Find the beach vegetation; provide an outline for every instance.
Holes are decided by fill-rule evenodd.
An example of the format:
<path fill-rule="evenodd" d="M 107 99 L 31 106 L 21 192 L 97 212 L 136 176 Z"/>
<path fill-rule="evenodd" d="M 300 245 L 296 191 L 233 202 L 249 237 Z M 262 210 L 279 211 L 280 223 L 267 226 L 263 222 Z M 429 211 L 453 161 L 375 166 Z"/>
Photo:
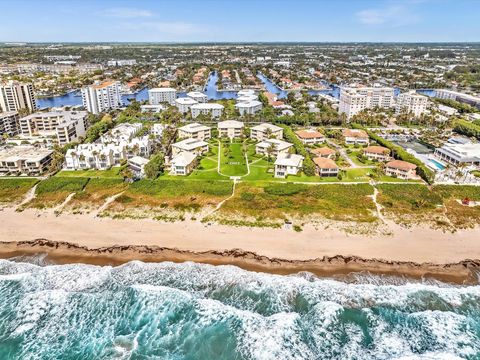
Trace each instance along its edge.
<path fill-rule="evenodd" d="M 39 180 L 35 178 L 2 178 L 0 181 L 0 203 L 14 203 L 20 201 L 33 186 L 39 182 Z"/>

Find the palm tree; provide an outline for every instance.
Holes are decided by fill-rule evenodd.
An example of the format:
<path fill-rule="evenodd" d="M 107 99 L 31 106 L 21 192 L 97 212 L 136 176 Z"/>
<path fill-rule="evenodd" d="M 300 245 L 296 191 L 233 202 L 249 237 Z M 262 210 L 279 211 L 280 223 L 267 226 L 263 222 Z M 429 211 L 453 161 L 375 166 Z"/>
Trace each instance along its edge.
<path fill-rule="evenodd" d="M 275 150 L 275 146 L 274 144 L 270 144 L 267 148 L 266 150 L 268 162 L 272 161 L 271 160 L 271 156 L 274 154 Z"/>

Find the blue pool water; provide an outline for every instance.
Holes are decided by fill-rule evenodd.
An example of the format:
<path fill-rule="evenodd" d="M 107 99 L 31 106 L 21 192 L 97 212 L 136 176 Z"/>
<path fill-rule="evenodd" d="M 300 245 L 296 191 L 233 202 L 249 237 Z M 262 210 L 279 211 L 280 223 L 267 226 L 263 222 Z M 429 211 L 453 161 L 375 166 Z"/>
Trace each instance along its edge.
<path fill-rule="evenodd" d="M 434 159 L 429 159 L 432 164 L 439 170 L 444 170 L 445 168 L 445 166 L 441 163 L 437 161 Z"/>

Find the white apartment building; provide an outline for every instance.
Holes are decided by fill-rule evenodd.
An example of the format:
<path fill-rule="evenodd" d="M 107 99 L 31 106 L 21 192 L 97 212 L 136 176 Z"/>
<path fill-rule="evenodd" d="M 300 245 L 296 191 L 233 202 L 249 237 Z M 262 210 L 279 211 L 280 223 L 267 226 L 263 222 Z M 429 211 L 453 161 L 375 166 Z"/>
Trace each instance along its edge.
<path fill-rule="evenodd" d="M 34 111 L 37 109 L 36 98 L 35 100 L 33 85 L 31 84 L 25 84 L 14 81 L 9 81 L 4 83 L 0 83 L 0 110 L 4 112 L 17 111 L 23 109 L 27 109 L 30 111 Z"/>
<path fill-rule="evenodd" d="M 117 144 L 121 142 L 128 142 L 135 137 L 140 130 L 142 130 L 143 126 L 141 123 L 123 123 L 116 126 L 112 129 L 100 137 L 100 142 L 103 144 L 111 144 L 109 143 Z"/>
<path fill-rule="evenodd" d="M 142 114 L 143 113 L 160 113 L 160 112 L 165 110 L 166 108 L 164 105 L 160 104 L 158 105 L 142 105 L 140 106 Z"/>
<path fill-rule="evenodd" d="M 127 158 L 125 148 L 114 144 L 107 145 L 95 143 L 90 144 L 81 144 L 74 148 L 68 150 L 65 156 L 65 161 L 64 168 L 68 170 L 82 170 L 89 169 L 106 170 L 116 165 L 120 165 L 120 161 Z"/>
<path fill-rule="evenodd" d="M 19 121 L 19 126 L 21 134 L 25 136 L 56 136 L 58 143 L 62 146 L 71 142 L 77 141 L 84 137 L 88 126 L 87 119 L 87 112 L 83 111 L 52 111 L 50 112 L 37 112 L 22 118 Z"/>
<path fill-rule="evenodd" d="M 444 89 L 437 89 L 435 92 L 435 97 L 443 99 L 449 99 L 464 103 L 475 107 L 480 108 L 480 96 L 476 96 L 462 93 L 455 91 Z"/>
<path fill-rule="evenodd" d="M 408 91 L 410 92 L 403 93 L 398 96 L 396 102 L 396 113 L 398 114 L 403 113 L 407 113 L 412 114 L 416 117 L 420 117 L 427 109 L 429 102 L 428 97 L 418 94 L 414 91 Z"/>
<path fill-rule="evenodd" d="M 150 131 L 151 134 L 158 138 L 159 138 L 162 136 L 165 129 L 165 125 L 158 123 L 154 123 Z"/>
<path fill-rule="evenodd" d="M 301 171 L 303 164 L 304 157 L 300 155 L 287 153 L 280 153 L 276 159 L 274 166 L 274 177 L 280 178 L 284 178 L 290 175 L 297 175 Z"/>
<path fill-rule="evenodd" d="M 191 123 L 179 128 L 178 129 L 178 137 L 182 139 L 188 138 L 202 140 L 207 140 L 211 138 L 211 128 L 207 126 L 197 123 Z"/>
<path fill-rule="evenodd" d="M 372 87 L 346 87 L 342 88 L 340 93 L 339 112 L 341 114 L 345 113 L 348 119 L 349 118 L 365 109 L 369 109 L 378 107 L 381 108 L 390 108 L 394 106 L 394 89 L 389 87 L 381 87 L 376 86 Z"/>
<path fill-rule="evenodd" d="M 265 139 L 265 140 L 256 144 L 256 153 L 262 155 L 268 155 L 270 147 L 272 149 L 271 156 L 277 157 L 281 154 L 288 154 L 290 148 L 294 145 L 283 140 L 275 139 Z"/>
<path fill-rule="evenodd" d="M 261 102 L 256 100 L 251 100 L 253 101 L 242 102 L 238 102 L 235 106 L 238 110 L 241 116 L 248 115 L 253 115 L 257 112 L 261 110 L 263 106 Z"/>
<path fill-rule="evenodd" d="M 179 98 L 175 99 L 175 104 L 179 111 L 180 112 L 184 114 L 188 113 L 189 112 L 191 107 L 194 105 L 198 104 L 199 103 L 195 100 L 189 97 L 184 97 L 186 98 Z"/>
<path fill-rule="evenodd" d="M 149 104 L 152 105 L 158 105 L 162 103 L 168 103 L 172 105 L 173 105 L 177 96 L 177 92 L 176 89 L 172 88 L 155 88 L 148 90 L 149 100 Z"/>
<path fill-rule="evenodd" d="M 107 62 L 107 66 L 132 66 L 136 64 L 138 62 L 134 59 L 122 59 L 118 60 L 111 60 Z"/>
<path fill-rule="evenodd" d="M 149 162 L 149 160 L 143 157 L 139 156 L 134 156 L 130 158 L 129 158 L 127 162 L 128 166 L 129 169 L 134 173 L 137 178 L 143 178 L 145 175 L 144 169 L 145 165 Z"/>
<path fill-rule="evenodd" d="M 283 137 L 283 128 L 280 127 L 272 124 L 266 123 L 262 123 L 256 126 L 255 126 L 250 129 L 250 137 L 258 141 L 261 141 L 265 139 L 273 137 L 273 138 L 282 139 Z"/>
<path fill-rule="evenodd" d="M 233 120 L 228 120 L 220 122 L 217 124 L 219 135 L 218 133 L 219 138 L 226 137 L 230 138 L 231 139 L 236 138 L 240 138 L 241 137 L 243 133 L 244 123 L 239 121 Z"/>
<path fill-rule="evenodd" d="M 25 175 L 32 175 L 34 176 L 43 174 L 48 168 L 52 159 L 53 150 L 42 148 L 38 148 L 31 146 L 25 146 L 16 146 L 0 149 L 0 175 L 8 175 L 12 176 Z"/>
<path fill-rule="evenodd" d="M 197 91 L 191 91 L 193 92 L 189 92 L 186 94 L 188 98 L 190 98 L 194 100 L 198 103 L 206 103 L 208 99 L 207 95 L 204 94 L 204 93 Z"/>
<path fill-rule="evenodd" d="M 196 104 L 192 106 L 191 105 L 191 110 L 192 118 L 196 118 L 197 117 L 201 114 L 206 115 L 210 114 L 212 118 L 216 118 L 221 117 L 224 107 L 223 105 L 215 103 L 199 103 L 201 104 Z"/>
<path fill-rule="evenodd" d="M 176 143 L 172 144 L 172 156 L 174 157 L 182 152 L 188 152 L 199 156 L 207 152 L 209 148 L 208 143 L 202 140 L 196 139 L 185 139 Z"/>
<path fill-rule="evenodd" d="M 19 119 L 18 112 L 14 111 L 7 111 L 9 112 L 0 113 L 0 136 L 4 134 L 8 135 L 9 136 L 14 136 L 18 133 L 19 123 Z"/>
<path fill-rule="evenodd" d="M 94 85 L 82 88 L 82 102 L 86 110 L 94 114 L 97 114 L 122 107 L 122 102 L 120 88 L 120 83 L 116 81 L 107 81 L 102 83 L 98 83 Z"/>
<path fill-rule="evenodd" d="M 435 149 L 434 155 L 440 159 L 446 162 L 456 166 L 463 164 L 468 165 L 476 166 L 480 166 L 480 143 L 474 143 L 456 144 L 446 143 L 441 147 Z"/>

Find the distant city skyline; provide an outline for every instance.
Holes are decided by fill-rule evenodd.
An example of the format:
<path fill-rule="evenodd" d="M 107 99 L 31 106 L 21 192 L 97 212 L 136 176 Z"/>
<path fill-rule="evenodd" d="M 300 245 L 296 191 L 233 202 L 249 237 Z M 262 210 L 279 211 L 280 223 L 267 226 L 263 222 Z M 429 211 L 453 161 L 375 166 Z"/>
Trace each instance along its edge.
<path fill-rule="evenodd" d="M 329 1 L 299 0 L 294 1 L 282 0 L 185 0 L 181 1 L 165 0 L 114 1 L 74 0 L 69 1 L 49 0 L 2 0 L 0 18 L 0 41 L 5 42 L 476 42 L 480 41 L 480 27 L 476 21 L 480 12 L 480 1 L 472 0 L 384 0 L 351 0 Z"/>

